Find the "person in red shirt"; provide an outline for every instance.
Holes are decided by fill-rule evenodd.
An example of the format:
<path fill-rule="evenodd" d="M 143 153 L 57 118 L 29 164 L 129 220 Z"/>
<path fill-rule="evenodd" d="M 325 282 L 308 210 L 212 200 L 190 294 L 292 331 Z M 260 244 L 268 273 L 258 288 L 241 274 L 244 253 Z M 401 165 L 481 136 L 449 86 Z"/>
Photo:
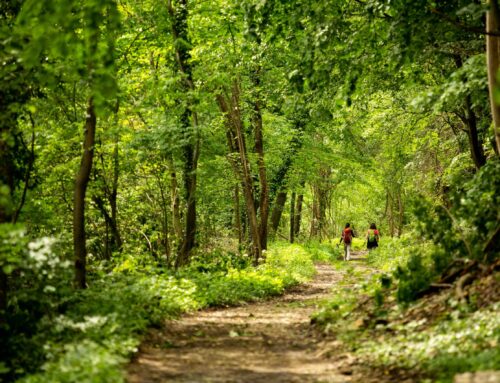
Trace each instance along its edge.
<path fill-rule="evenodd" d="M 374 248 L 378 247 L 379 237 L 379 232 L 376 227 L 375 223 L 370 224 L 370 229 L 368 229 L 366 237 L 367 241 L 367 249 L 370 250 Z"/>
<path fill-rule="evenodd" d="M 343 242 L 344 242 L 344 261 L 349 261 L 350 259 L 350 250 L 353 236 L 354 238 L 354 231 L 350 228 L 350 223 L 346 223 L 344 230 L 342 232 L 341 238 L 339 244 Z"/>

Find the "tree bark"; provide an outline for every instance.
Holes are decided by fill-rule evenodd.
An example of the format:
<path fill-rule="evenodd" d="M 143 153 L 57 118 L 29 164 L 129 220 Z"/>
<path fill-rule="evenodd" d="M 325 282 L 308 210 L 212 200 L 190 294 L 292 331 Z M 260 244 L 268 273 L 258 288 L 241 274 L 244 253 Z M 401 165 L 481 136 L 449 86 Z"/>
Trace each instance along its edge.
<path fill-rule="evenodd" d="M 160 192 L 161 204 L 161 214 L 162 232 L 162 236 L 161 241 L 164 247 L 165 260 L 165 264 L 168 269 L 171 265 L 171 250 L 169 234 L 168 213 L 168 208 L 167 210 L 168 202 L 168 198 L 162 182 L 163 180 L 160 173 L 155 173 L 156 178 Z"/>
<path fill-rule="evenodd" d="M 196 227 L 197 223 L 196 202 L 197 176 L 196 174 L 199 154 L 199 139 L 197 129 L 197 114 L 192 110 L 192 106 L 188 103 L 181 117 L 181 125 L 183 133 L 183 141 L 184 143 L 182 148 L 184 160 L 184 190 L 186 206 L 184 238 L 176 259 L 175 267 L 177 268 L 188 263 L 191 252 L 195 245 L 196 239 Z M 172 0 L 168 0 L 167 5 L 168 11 L 171 17 L 172 27 L 172 32 L 175 42 L 176 60 L 180 73 L 184 76 L 183 80 L 184 90 L 189 93 L 195 89 L 193 78 L 191 62 L 190 41 L 188 33 L 188 7 L 187 0 L 179 0 L 176 8 L 173 7 Z"/>
<path fill-rule="evenodd" d="M 182 240 L 183 236 L 183 232 L 180 213 L 180 201 L 176 171 L 174 166 L 173 159 L 170 159 L 169 164 L 170 171 L 171 189 L 171 200 L 172 220 L 172 224 L 176 242 Z"/>
<path fill-rule="evenodd" d="M 398 202 L 399 217 L 398 224 L 398 237 L 400 237 L 401 236 L 403 232 L 404 216 L 404 208 L 403 201 L 400 189 L 397 194 Z"/>
<path fill-rule="evenodd" d="M 490 104 L 494 127 L 496 154 L 500 153 L 500 107 L 495 100 L 495 92 L 498 92 L 499 88 L 498 77 L 498 71 L 500 63 L 500 37 L 489 34 L 486 37 L 486 49 L 488 73 L 488 81 Z M 489 9 L 486 16 L 486 32 L 498 32 L 500 28 L 500 10 L 498 0 L 489 0 Z"/>
<path fill-rule="evenodd" d="M 247 216 L 250 229 L 250 233 L 252 244 L 251 254 L 254 260 L 254 264 L 257 264 L 262 254 L 262 247 L 261 247 L 259 226 L 256 209 L 254 201 L 254 192 L 249 160 L 248 159 L 244 133 L 244 128 L 239 105 L 239 87 L 236 80 L 233 85 L 231 97 L 228 97 L 228 101 L 222 94 L 216 96 L 217 101 L 221 110 L 225 114 L 226 120 L 226 126 L 234 136 L 238 150 L 240 171 L 239 172 L 243 188 Z"/>
<path fill-rule="evenodd" d="M 466 128 L 468 138 L 471 157 L 477 169 L 480 169 L 486 162 L 485 153 L 484 155 L 483 145 L 478 134 L 477 123 L 477 117 L 472 107 L 471 95 L 467 94 L 464 103 L 465 114 L 459 114 L 459 116 Z M 462 57 L 459 55 L 455 55 L 455 63 L 457 68 L 463 67 Z"/>
<path fill-rule="evenodd" d="M 33 169 L 35 158 L 35 152 L 34 148 L 35 142 L 35 123 L 33 117 L 30 112 L 30 119 L 32 127 L 31 144 L 30 153 L 28 163 L 28 168 L 26 172 L 24 180 L 24 185 L 21 200 L 13 215 L 12 221 L 15 225 L 18 219 L 25 202 L 31 176 Z"/>
<path fill-rule="evenodd" d="M 394 238 L 394 201 L 392 195 L 388 192 L 388 217 L 387 215 L 389 226 L 390 236 Z"/>
<path fill-rule="evenodd" d="M 238 243 L 241 245 L 243 241 L 243 235 L 241 221 L 240 207 L 239 186 L 237 183 L 234 187 L 234 224 L 238 238 Z"/>
<path fill-rule="evenodd" d="M 472 109 L 471 102 L 471 97 L 467 95 L 465 104 L 466 106 L 466 122 L 469 144 L 472 159 L 477 169 L 480 169 L 486 162 L 486 158 L 484 153 L 483 146 L 478 134 L 477 123 L 477 117 L 475 113 Z"/>
<path fill-rule="evenodd" d="M 280 191 L 277 195 L 276 200 L 275 198 L 274 206 L 271 217 L 271 230 L 273 234 L 277 232 L 286 201 L 287 197 L 287 192 L 285 191 Z"/>
<path fill-rule="evenodd" d="M 294 238 L 298 237 L 300 233 L 302 209 L 303 203 L 303 194 L 299 194 L 297 198 L 295 211 L 294 226 Z"/>
<path fill-rule="evenodd" d="M 269 192 L 266 171 L 264 153 L 263 130 L 261 108 L 261 103 L 258 89 L 260 86 L 260 65 L 253 76 L 253 84 L 258 95 L 257 96 L 253 104 L 253 125 L 255 146 L 255 150 L 258 155 L 258 168 L 260 191 L 259 211 L 260 213 L 259 232 L 262 251 L 267 249 L 269 205 Z"/>
<path fill-rule="evenodd" d="M 80 168 L 76 178 L 74 198 L 73 219 L 73 238 L 75 266 L 75 283 L 76 287 L 82 289 L 86 288 L 86 254 L 85 209 L 85 199 L 86 191 L 92 167 L 95 140 L 96 122 L 96 117 L 94 109 L 93 99 L 89 97 L 85 126 L 83 148 L 83 153 Z"/>
<path fill-rule="evenodd" d="M 113 224 L 112 229 L 112 233 L 114 240 L 114 250 L 121 252 L 123 245 L 119 229 L 118 222 L 117 197 L 118 193 L 119 179 L 119 174 L 120 170 L 119 165 L 119 138 L 117 133 L 115 139 L 113 153 L 113 181 L 110 195 L 109 200 L 111 211 L 111 220 Z"/>

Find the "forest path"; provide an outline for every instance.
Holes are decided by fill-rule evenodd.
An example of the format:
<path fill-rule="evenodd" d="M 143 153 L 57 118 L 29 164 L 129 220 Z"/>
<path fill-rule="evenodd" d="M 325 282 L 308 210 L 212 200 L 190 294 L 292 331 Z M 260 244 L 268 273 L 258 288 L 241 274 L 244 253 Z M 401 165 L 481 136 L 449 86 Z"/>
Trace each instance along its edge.
<path fill-rule="evenodd" d="M 343 277 L 343 271 L 336 270 L 327 264 L 318 264 L 316 277 L 310 282 L 291 289 L 283 296 L 268 300 L 235 307 L 210 309 L 183 316 L 178 320 L 169 320 L 161 330 L 152 330 L 141 346 L 139 354 L 129 367 L 127 380 L 131 383 L 158 382 L 347 382 L 371 381 L 358 375 L 362 372 L 352 368 L 353 360 L 339 347 L 339 352 L 326 356 L 321 349 L 321 334 L 310 326 L 310 316 L 317 308 L 320 301 L 328 298 L 331 291 Z M 366 268 L 363 261 L 365 252 L 352 252 L 352 262 L 355 268 Z"/>

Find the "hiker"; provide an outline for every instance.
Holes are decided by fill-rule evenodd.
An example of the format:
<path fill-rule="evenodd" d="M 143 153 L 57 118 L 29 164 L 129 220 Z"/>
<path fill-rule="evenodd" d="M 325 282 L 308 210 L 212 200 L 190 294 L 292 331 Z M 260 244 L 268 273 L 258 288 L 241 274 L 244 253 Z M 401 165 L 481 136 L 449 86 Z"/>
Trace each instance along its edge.
<path fill-rule="evenodd" d="M 367 241 L 367 249 L 370 250 L 375 248 L 378 247 L 379 237 L 379 232 L 376 227 L 375 223 L 372 223 L 369 229 L 368 229 L 366 237 Z"/>
<path fill-rule="evenodd" d="M 344 243 L 344 261 L 346 261 L 350 260 L 350 250 L 351 246 L 352 238 L 355 237 L 354 232 L 350 227 L 350 223 L 346 223 L 345 227 L 342 233 L 339 244 L 343 241 Z"/>

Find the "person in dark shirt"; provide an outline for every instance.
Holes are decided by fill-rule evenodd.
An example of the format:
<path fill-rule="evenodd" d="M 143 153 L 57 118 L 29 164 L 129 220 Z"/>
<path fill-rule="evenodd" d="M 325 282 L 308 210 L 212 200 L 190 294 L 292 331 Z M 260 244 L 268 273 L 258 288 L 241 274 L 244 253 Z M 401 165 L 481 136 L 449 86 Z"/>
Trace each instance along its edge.
<path fill-rule="evenodd" d="M 370 250 L 375 248 L 378 247 L 379 237 L 379 232 L 376 227 L 375 223 L 372 223 L 369 228 L 366 235 L 367 243 L 367 249 Z"/>

